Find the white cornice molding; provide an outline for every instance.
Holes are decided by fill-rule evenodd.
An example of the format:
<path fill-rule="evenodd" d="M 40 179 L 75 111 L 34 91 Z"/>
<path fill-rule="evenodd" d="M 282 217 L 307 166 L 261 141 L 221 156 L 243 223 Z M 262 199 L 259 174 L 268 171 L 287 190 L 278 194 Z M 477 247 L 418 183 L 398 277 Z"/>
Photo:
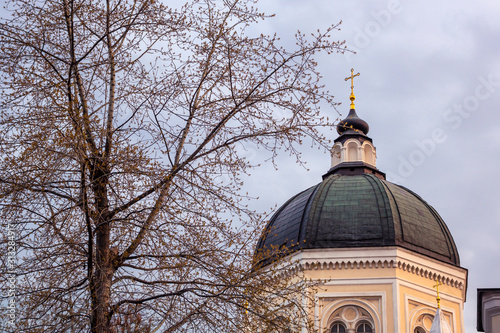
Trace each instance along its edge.
<path fill-rule="evenodd" d="M 363 248 L 312 250 L 303 250 L 291 255 L 290 260 L 295 263 L 293 271 L 324 270 L 372 269 L 397 269 L 417 275 L 433 281 L 437 280 L 446 285 L 464 291 L 466 286 L 467 274 L 467 270 L 463 268 L 454 266 L 440 261 L 417 254 L 403 248 L 397 247 L 388 247 L 382 248 L 379 247 L 375 248 Z"/>

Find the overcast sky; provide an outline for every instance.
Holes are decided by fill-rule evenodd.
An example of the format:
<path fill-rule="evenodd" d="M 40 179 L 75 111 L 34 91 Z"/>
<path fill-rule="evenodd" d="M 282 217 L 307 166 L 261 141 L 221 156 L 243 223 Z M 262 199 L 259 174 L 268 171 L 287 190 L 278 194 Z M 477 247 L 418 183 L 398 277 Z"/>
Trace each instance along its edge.
<path fill-rule="evenodd" d="M 498 167 L 500 162 L 500 2 L 491 0 L 467 1 L 389 1 L 273 0 L 260 2 L 260 9 L 278 15 L 258 27 L 268 32 L 277 32 L 285 42 L 293 42 L 293 34 L 298 28 L 303 32 L 313 32 L 342 20 L 342 29 L 335 38 L 346 41 L 348 47 L 356 51 L 355 55 L 326 55 L 319 58 L 323 82 L 342 104 L 339 109 L 344 117 L 348 113 L 350 87 L 343 79 L 349 75 L 351 67 L 362 74 L 355 81 L 356 108 L 358 115 L 369 123 L 371 137 L 377 149 L 377 167 L 388 175 L 388 180 L 405 186 L 417 193 L 438 211 L 452 232 L 461 257 L 461 265 L 469 270 L 469 281 L 465 311 L 465 332 L 476 332 L 476 288 L 500 287 L 500 206 L 499 200 L 500 178 Z M 285 155 L 280 158 L 277 173 L 267 166 L 252 173 L 251 192 L 260 196 L 259 205 L 265 207 L 282 204 L 293 195 L 321 181 L 321 176 L 330 168 L 330 157 L 326 152 L 304 145 L 302 149 L 309 171 L 297 166 L 295 160 Z M 330 138 L 335 139 L 338 135 L 332 130 Z M 335 110 L 323 110 L 326 114 Z"/>

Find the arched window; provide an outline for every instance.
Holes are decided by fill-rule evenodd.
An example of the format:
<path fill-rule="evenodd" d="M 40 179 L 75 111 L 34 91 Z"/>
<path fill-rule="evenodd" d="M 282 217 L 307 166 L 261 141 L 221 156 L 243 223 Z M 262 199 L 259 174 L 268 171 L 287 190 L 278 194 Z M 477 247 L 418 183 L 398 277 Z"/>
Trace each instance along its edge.
<path fill-rule="evenodd" d="M 373 332 L 372 328 L 370 324 L 366 322 L 363 322 L 357 326 L 356 331 L 357 332 L 365 333 L 368 332 L 370 333 Z"/>
<path fill-rule="evenodd" d="M 333 148 L 331 156 L 332 158 L 332 163 L 331 165 L 332 167 L 340 163 L 341 161 L 341 148 L 339 145 L 335 145 Z"/>
<path fill-rule="evenodd" d="M 424 328 L 420 327 L 416 327 L 414 331 L 414 333 L 427 333 L 427 332 Z"/>
<path fill-rule="evenodd" d="M 375 165 L 375 155 L 372 147 L 368 144 L 366 144 L 363 151 L 364 157 L 364 162 L 365 162 L 371 165 Z"/>
<path fill-rule="evenodd" d="M 379 323 L 367 310 L 360 306 L 353 304 L 345 304 L 333 310 L 324 323 L 328 333 L 347 332 L 358 333 L 356 332 L 369 333 L 374 333 L 379 331 Z"/>
<path fill-rule="evenodd" d="M 358 155 L 358 145 L 354 142 L 349 142 L 347 145 L 347 152 L 348 160 L 346 161 L 351 162 L 357 161 L 359 160 Z"/>
<path fill-rule="evenodd" d="M 332 326 L 331 331 L 331 333 L 335 333 L 346 332 L 346 328 L 344 324 L 339 322 L 335 322 Z"/>

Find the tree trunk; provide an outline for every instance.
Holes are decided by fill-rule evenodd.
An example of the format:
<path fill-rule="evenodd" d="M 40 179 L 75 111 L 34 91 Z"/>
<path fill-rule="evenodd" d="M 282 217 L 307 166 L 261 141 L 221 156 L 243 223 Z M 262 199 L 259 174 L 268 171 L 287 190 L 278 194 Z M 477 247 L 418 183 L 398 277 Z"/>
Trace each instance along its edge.
<path fill-rule="evenodd" d="M 93 190 L 99 214 L 96 219 L 97 223 L 96 230 L 96 251 L 94 275 L 93 274 L 91 285 L 91 297 L 92 301 L 91 318 L 91 331 L 94 333 L 102 333 L 109 332 L 110 320 L 111 285 L 113 273 L 110 246 L 110 239 L 111 223 L 109 215 L 109 204 L 107 192 L 108 180 L 108 169 L 100 159 L 96 159 L 90 176 Z"/>
<path fill-rule="evenodd" d="M 109 223 L 105 223 L 97 229 L 96 240 L 96 258 L 95 273 L 93 278 L 92 303 L 92 321 L 92 332 L 99 333 L 108 332 L 109 325 L 110 301 L 112 270 L 110 260 L 110 227 Z"/>

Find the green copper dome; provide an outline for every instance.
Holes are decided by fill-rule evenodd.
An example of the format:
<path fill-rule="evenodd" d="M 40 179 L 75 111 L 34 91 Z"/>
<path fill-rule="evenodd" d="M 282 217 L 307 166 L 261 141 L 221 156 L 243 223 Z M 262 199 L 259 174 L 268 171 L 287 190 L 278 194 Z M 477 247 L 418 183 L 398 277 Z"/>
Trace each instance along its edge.
<path fill-rule="evenodd" d="M 333 173 L 327 175 L 321 183 L 298 194 L 286 202 L 272 217 L 257 245 L 257 253 L 270 253 L 264 261 L 268 262 L 277 256 L 276 250 L 287 248 L 293 251 L 301 249 L 322 249 L 399 246 L 438 260 L 458 266 L 460 265 L 458 252 L 451 234 L 443 220 L 435 210 L 419 196 L 406 188 L 389 182 L 373 174 L 346 175 Z"/>

